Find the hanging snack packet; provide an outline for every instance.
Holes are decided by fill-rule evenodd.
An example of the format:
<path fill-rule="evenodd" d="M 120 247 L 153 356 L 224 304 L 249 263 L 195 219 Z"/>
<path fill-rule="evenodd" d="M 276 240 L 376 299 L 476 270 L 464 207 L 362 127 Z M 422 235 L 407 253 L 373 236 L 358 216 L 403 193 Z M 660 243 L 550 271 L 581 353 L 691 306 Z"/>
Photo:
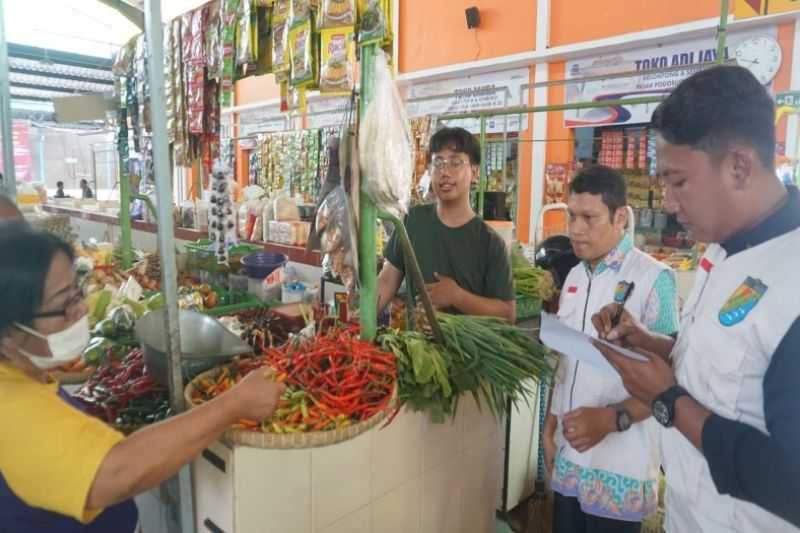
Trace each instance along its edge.
<path fill-rule="evenodd" d="M 355 35 L 353 26 L 341 28 L 327 29 L 321 31 L 321 48 L 320 92 L 331 94 L 349 94 L 354 87 L 355 65 Z"/>
<path fill-rule="evenodd" d="M 291 5 L 291 0 L 274 0 L 273 7 L 273 12 L 272 17 L 273 25 L 277 25 L 284 23 L 288 21 L 290 17 Z"/>
<path fill-rule="evenodd" d="M 387 18 L 385 11 L 385 2 L 382 0 L 358 0 L 359 24 L 359 44 L 365 44 L 377 42 L 381 42 L 388 37 Z"/>
<path fill-rule="evenodd" d="M 355 24 L 356 18 L 355 0 L 322 0 L 319 13 L 319 28 L 323 29 L 334 28 L 345 26 L 351 26 Z"/>
<path fill-rule="evenodd" d="M 258 46 L 256 75 L 260 75 L 272 73 L 272 37 L 270 33 L 271 27 L 270 17 L 271 11 L 263 7 L 257 9 L 257 30 L 258 28 L 257 43 Z"/>
<path fill-rule="evenodd" d="M 290 0 L 290 26 L 293 28 L 302 25 L 311 20 L 311 9 L 309 4 L 309 0 Z"/>
<path fill-rule="evenodd" d="M 276 81 L 280 82 L 288 79 L 290 69 L 288 48 L 289 38 L 288 24 L 283 22 L 278 24 L 274 24 L 272 30 L 272 69 L 275 74 Z"/>
<path fill-rule="evenodd" d="M 236 66 L 245 66 L 249 63 L 253 62 L 253 57 L 251 24 L 252 23 L 250 10 L 251 4 L 250 0 L 244 0 L 239 4 L 236 39 L 237 44 L 236 61 Z"/>
<path fill-rule="evenodd" d="M 290 81 L 293 86 L 298 87 L 305 87 L 313 84 L 315 80 L 314 58 L 311 24 L 309 19 L 303 25 L 295 27 L 290 30 L 290 48 L 291 70 Z"/>

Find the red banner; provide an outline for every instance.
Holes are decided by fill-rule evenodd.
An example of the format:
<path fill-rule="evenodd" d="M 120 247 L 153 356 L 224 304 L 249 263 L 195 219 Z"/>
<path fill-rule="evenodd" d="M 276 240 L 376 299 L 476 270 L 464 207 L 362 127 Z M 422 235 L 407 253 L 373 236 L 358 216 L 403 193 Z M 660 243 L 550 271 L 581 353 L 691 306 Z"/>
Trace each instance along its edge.
<path fill-rule="evenodd" d="M 30 128 L 30 122 L 23 120 L 14 120 L 12 126 L 12 135 L 14 151 L 15 176 L 16 180 L 30 182 L 32 179 L 32 157 L 29 140 Z M 0 166 L 4 167 L 2 156 L 2 150 L 0 150 Z"/>

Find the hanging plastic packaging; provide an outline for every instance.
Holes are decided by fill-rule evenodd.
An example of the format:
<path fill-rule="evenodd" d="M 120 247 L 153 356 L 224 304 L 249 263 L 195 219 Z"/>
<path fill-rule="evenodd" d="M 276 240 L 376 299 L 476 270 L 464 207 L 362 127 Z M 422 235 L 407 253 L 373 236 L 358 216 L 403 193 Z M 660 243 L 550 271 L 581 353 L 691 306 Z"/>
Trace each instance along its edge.
<path fill-rule="evenodd" d="M 316 226 L 320 236 L 321 249 L 325 256 L 323 263 L 325 269 L 341 279 L 349 294 L 353 294 L 356 288 L 358 278 L 357 241 L 355 235 L 355 227 L 348 200 L 347 194 L 342 186 L 336 186 L 324 199 L 317 213 Z"/>
<path fill-rule="evenodd" d="M 378 50 L 375 60 L 375 78 L 374 96 L 367 108 L 359 134 L 359 150 L 361 170 L 363 175 L 362 186 L 379 208 L 399 216 L 406 213 L 410 200 L 410 193 L 413 170 L 413 157 L 410 131 L 403 101 L 393 79 L 386 54 Z"/>

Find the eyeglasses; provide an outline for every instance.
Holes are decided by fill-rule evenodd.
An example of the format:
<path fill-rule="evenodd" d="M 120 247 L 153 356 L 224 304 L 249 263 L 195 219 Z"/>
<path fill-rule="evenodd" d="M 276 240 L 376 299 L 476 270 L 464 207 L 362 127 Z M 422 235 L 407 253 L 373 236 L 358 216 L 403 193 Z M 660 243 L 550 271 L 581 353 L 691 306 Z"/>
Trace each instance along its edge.
<path fill-rule="evenodd" d="M 36 319 L 58 317 L 66 318 L 69 310 L 83 301 L 85 297 L 85 293 L 84 289 L 79 282 L 76 281 L 72 289 L 73 291 L 72 295 L 66 300 L 64 307 L 58 310 L 48 311 L 35 314 L 30 317 L 32 319 Z"/>
<path fill-rule="evenodd" d="M 468 162 L 458 157 L 446 158 L 437 157 L 432 160 L 431 166 L 434 172 L 440 172 L 445 169 L 455 172 L 458 171 L 466 165 Z"/>

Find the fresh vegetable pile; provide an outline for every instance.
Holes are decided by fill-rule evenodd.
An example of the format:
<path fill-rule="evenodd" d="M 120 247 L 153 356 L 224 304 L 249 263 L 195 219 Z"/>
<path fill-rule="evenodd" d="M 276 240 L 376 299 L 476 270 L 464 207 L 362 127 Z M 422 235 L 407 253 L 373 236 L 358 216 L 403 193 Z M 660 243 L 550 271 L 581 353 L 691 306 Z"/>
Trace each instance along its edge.
<path fill-rule="evenodd" d="M 279 434 L 309 431 L 323 431 L 337 429 L 367 420 L 382 411 L 387 411 L 391 405 L 397 373 L 394 355 L 381 350 L 373 344 L 358 339 L 358 328 L 329 330 L 303 342 L 289 343 L 280 348 L 268 349 L 265 356 L 251 359 L 243 359 L 222 369 L 215 379 L 201 379 L 195 388 L 192 400 L 195 404 L 208 400 L 226 391 L 251 371 L 265 365 L 278 372 L 278 380 L 286 383 L 287 388 L 273 418 L 264 421 L 240 420 L 236 427 Z"/>
<path fill-rule="evenodd" d="M 446 314 L 440 313 L 437 318 L 444 337 L 443 346 L 438 345 L 421 333 L 391 330 L 381 334 L 378 340 L 384 348 L 393 352 L 398 357 L 399 377 L 399 399 L 417 410 L 428 411 L 433 422 L 443 422 L 447 417 L 455 414 L 460 395 L 469 391 L 480 405 L 485 402 L 496 416 L 505 412 L 509 403 L 515 406 L 520 399 L 526 399 L 532 392 L 526 383 L 528 379 L 541 380 L 552 374 L 552 367 L 545 354 L 544 348 L 527 332 L 496 318 Z"/>
<path fill-rule="evenodd" d="M 254 350 L 257 355 L 265 354 L 269 348 L 283 345 L 288 341 L 290 334 L 298 333 L 303 326 L 269 310 L 263 309 L 255 309 L 237 314 L 236 317 L 242 326 L 241 338 L 247 342 Z"/>
<path fill-rule="evenodd" d="M 529 296 L 540 299 L 543 301 L 549 301 L 556 295 L 557 291 L 552 274 L 548 271 L 532 265 L 530 263 L 524 255 L 520 246 L 517 242 L 512 249 L 511 259 L 515 291 L 519 294 Z"/>
<path fill-rule="evenodd" d="M 142 350 L 134 348 L 120 361 L 112 359 L 103 364 L 74 396 L 87 405 L 88 412 L 110 424 L 124 428 L 144 425 L 162 420 L 171 415 L 166 388 L 155 383 L 152 377 L 148 374 Z"/>

